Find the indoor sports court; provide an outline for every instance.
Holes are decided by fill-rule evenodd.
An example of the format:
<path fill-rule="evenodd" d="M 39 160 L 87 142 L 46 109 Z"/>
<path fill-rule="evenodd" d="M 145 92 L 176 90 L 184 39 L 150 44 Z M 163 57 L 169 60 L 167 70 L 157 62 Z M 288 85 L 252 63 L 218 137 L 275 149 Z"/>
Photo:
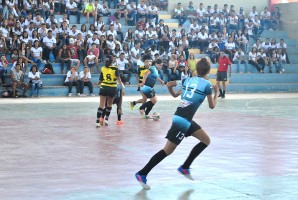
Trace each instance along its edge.
<path fill-rule="evenodd" d="M 121 126 L 116 125 L 116 112 L 114 107 L 111 114 L 109 127 L 95 128 L 96 111 L 98 106 L 99 97 L 89 98 L 53 98 L 1 100 L 0 105 L 1 114 L 0 119 L 1 134 L 0 157 L 0 199 L 5 200 L 30 199 L 69 200 L 156 200 L 170 200 L 174 199 L 183 200 L 222 200 L 226 199 L 233 200 L 296 200 L 298 196 L 298 109 L 298 94 L 228 94 L 226 99 L 219 99 L 217 106 L 214 110 L 209 109 L 206 100 L 196 114 L 194 120 L 204 128 L 211 138 L 211 144 L 192 164 L 192 174 L 195 180 L 189 180 L 177 172 L 177 168 L 182 164 L 192 148 L 199 141 L 194 138 L 185 138 L 174 153 L 154 168 L 147 178 L 152 190 L 143 190 L 133 175 L 149 160 L 152 155 L 164 146 L 166 133 L 171 124 L 171 118 L 180 100 L 167 96 L 158 96 L 159 101 L 153 110 L 161 113 L 161 118 L 158 122 L 150 119 L 141 119 L 138 110 L 130 110 L 129 101 L 139 98 L 130 96 L 124 97 L 122 118 L 125 124 Z"/>

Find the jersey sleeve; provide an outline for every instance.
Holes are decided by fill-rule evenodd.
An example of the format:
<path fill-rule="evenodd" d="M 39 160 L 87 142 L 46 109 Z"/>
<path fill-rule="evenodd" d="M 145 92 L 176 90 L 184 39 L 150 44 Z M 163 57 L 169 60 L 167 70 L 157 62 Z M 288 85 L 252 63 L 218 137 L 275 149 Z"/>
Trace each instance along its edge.
<path fill-rule="evenodd" d="M 206 85 L 205 90 L 206 95 L 211 95 L 212 93 L 212 86 L 209 80 Z"/>

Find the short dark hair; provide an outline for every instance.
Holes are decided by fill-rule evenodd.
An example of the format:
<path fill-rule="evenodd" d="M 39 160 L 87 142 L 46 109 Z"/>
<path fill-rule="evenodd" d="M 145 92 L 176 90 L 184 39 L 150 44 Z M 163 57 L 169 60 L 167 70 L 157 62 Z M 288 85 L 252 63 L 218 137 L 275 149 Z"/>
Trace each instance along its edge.
<path fill-rule="evenodd" d="M 197 73 L 199 76 L 203 76 L 207 75 L 210 71 L 210 64 L 206 58 L 202 58 L 196 65 L 196 69 Z"/>

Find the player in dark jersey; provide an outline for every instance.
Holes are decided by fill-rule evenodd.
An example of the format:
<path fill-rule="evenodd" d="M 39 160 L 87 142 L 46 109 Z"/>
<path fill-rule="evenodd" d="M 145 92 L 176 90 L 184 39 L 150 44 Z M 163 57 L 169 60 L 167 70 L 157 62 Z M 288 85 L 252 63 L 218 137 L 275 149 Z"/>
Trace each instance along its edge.
<path fill-rule="evenodd" d="M 158 70 L 162 69 L 163 63 L 161 59 L 156 59 L 158 60 L 153 61 L 152 66 L 149 67 L 148 71 L 146 71 L 144 75 L 143 80 L 140 86 L 141 86 L 141 90 L 144 100 L 143 102 L 147 102 L 141 105 L 139 109 L 141 114 L 143 118 L 150 118 L 148 115 L 150 111 L 151 111 L 153 107 L 157 102 L 157 98 L 154 90 L 154 86 L 157 80 L 163 85 L 165 85 L 165 82 L 161 79 L 159 77 Z M 150 101 L 146 101 L 149 97 Z"/>
<path fill-rule="evenodd" d="M 144 64 L 144 66 L 140 66 L 138 70 L 138 75 L 139 79 L 138 84 L 138 91 L 140 91 L 140 85 L 142 84 L 144 75 L 148 70 L 152 63 L 151 60 L 151 56 L 150 54 L 146 54 L 142 57 L 142 61 Z M 130 104 L 131 109 L 133 110 L 135 105 L 139 103 L 145 104 L 143 103 L 145 103 L 147 98 L 146 97 L 141 91 L 142 99 L 140 99 L 136 101 L 131 101 Z"/>
<path fill-rule="evenodd" d="M 212 87 L 210 83 L 206 78 L 206 77 L 210 71 L 210 65 L 206 58 L 202 58 L 196 65 L 196 69 L 198 76 L 184 79 L 183 81 L 172 81 L 167 84 L 169 91 L 173 97 L 178 97 L 181 93 L 181 100 L 172 120 L 172 125 L 167 134 L 167 141 L 165 147 L 154 155 L 145 166 L 145 167 L 135 174 L 137 180 L 138 180 L 142 187 L 149 189 L 146 177 L 151 170 L 166 157 L 171 154 L 180 143 L 184 137 L 193 136 L 201 141 L 193 149 L 183 165 L 178 168 L 179 172 L 189 178 L 191 178 L 189 169 L 191 164 L 194 160 L 210 143 L 209 135 L 195 122 L 192 119 L 197 110 L 206 97 L 206 95 L 211 109 L 215 108 L 217 100 L 218 92 L 217 86 L 212 86 L 215 93 L 212 98 Z M 175 92 L 172 88 L 176 86 L 182 86 L 182 91 Z"/>
<path fill-rule="evenodd" d="M 122 90 L 120 85 L 118 83 L 117 88 L 117 90 L 116 95 L 113 101 L 113 105 L 116 104 L 117 108 L 117 115 L 118 119 L 117 121 L 117 125 L 123 125 L 124 123 L 121 118 L 123 113 L 122 112 Z M 104 121 L 103 120 L 106 114 L 107 102 L 106 100 L 105 110 L 104 108 L 102 115 L 100 119 L 100 121 Z M 125 83 L 127 81 L 125 77 L 124 76 L 120 76 L 122 83 Z"/>
<path fill-rule="evenodd" d="M 108 118 L 110 114 L 112 107 L 113 101 L 115 97 L 117 90 L 117 81 L 122 90 L 122 94 L 123 96 L 125 92 L 124 89 L 125 88 L 122 82 L 121 81 L 119 74 L 118 67 L 112 66 L 112 56 L 109 56 L 106 60 L 105 67 L 104 65 L 101 69 L 100 80 L 98 84 L 100 85 L 100 94 L 99 92 L 100 98 L 100 104 L 98 108 L 97 114 L 96 127 L 99 127 L 103 125 L 103 121 L 102 120 L 100 121 L 102 114 L 103 111 L 105 107 L 106 101 L 107 101 L 105 120 L 104 122 L 106 126 L 107 124 L 108 126 Z"/>

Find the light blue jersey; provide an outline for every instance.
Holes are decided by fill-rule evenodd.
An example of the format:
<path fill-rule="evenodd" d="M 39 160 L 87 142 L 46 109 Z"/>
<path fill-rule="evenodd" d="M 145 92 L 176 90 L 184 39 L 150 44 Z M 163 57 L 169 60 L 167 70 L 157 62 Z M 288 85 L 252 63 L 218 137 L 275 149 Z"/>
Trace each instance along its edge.
<path fill-rule="evenodd" d="M 191 121 L 194 115 L 201 104 L 205 99 L 207 95 L 213 94 L 212 93 L 212 87 L 210 81 L 207 80 L 198 76 L 190 78 L 187 78 L 182 81 L 178 82 L 178 87 L 179 83 L 182 88 L 181 100 L 179 105 L 175 113 L 175 116 L 180 116 L 177 118 L 183 118 L 189 121 Z"/>
<path fill-rule="evenodd" d="M 147 77 L 144 85 L 153 88 L 156 82 L 156 80 L 159 76 L 157 68 L 154 66 L 150 66 L 148 70 L 151 72 Z"/>

